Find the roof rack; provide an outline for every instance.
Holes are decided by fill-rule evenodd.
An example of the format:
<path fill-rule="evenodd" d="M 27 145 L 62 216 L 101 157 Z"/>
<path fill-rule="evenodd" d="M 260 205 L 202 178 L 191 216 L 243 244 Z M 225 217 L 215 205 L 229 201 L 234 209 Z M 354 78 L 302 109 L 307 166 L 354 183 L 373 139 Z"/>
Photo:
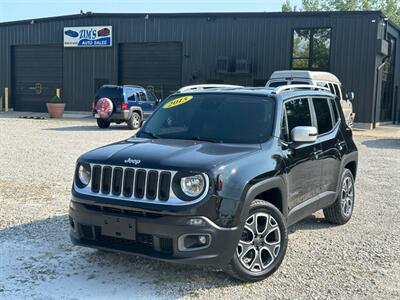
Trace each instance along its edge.
<path fill-rule="evenodd" d="M 321 90 L 331 92 L 329 88 L 315 85 L 300 84 L 297 84 L 293 85 L 286 85 L 280 86 L 274 89 L 272 93 L 274 94 L 278 94 L 285 91 L 296 90 L 296 89 L 305 90 Z"/>

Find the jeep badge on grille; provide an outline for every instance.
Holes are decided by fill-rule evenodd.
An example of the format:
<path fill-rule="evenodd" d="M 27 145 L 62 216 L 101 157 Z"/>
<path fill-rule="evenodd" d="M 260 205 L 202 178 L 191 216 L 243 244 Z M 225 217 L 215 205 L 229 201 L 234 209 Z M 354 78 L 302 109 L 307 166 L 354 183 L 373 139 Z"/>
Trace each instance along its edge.
<path fill-rule="evenodd" d="M 137 165 L 141 163 L 141 160 L 134 159 L 130 158 L 127 159 L 123 162 L 126 163 Z"/>

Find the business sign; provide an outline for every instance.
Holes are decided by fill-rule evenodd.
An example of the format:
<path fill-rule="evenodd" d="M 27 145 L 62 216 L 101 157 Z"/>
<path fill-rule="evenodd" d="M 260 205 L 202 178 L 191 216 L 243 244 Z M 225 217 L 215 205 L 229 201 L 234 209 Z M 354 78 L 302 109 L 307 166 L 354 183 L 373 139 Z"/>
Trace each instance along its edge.
<path fill-rule="evenodd" d="M 64 47 L 112 47 L 112 26 L 93 26 L 91 27 L 64 27 Z"/>

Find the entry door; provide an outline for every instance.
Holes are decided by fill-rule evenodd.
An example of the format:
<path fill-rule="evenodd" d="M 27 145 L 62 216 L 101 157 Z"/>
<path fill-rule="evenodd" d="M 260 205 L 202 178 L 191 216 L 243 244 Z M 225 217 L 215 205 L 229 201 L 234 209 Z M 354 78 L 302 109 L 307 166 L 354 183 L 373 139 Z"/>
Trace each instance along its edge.
<path fill-rule="evenodd" d="M 322 168 L 322 163 L 317 157 L 322 151 L 320 142 L 308 143 L 296 143 L 291 140 L 290 133 L 292 129 L 298 126 L 313 126 L 311 115 L 309 98 L 293 99 L 285 103 L 285 110 L 286 118 L 284 118 L 284 131 L 286 131 L 283 138 L 291 145 L 283 150 L 285 160 L 289 197 L 289 210 L 307 200 L 317 196 L 320 192 L 320 183 Z"/>
<path fill-rule="evenodd" d="M 12 98 L 15 111 L 25 111 L 46 112 L 46 107 L 45 103 L 49 101 L 56 93 L 56 89 L 62 87 L 62 47 L 49 45 L 30 45 L 26 46 L 14 46 L 12 50 L 13 57 L 12 62 L 13 85 Z"/>

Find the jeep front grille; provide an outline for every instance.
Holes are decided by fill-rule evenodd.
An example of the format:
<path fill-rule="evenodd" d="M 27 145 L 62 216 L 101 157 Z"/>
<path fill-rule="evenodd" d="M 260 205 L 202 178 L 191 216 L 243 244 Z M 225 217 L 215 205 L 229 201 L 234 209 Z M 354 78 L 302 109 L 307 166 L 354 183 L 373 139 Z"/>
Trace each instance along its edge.
<path fill-rule="evenodd" d="M 96 164 L 90 164 L 91 168 L 91 179 L 89 185 L 85 187 L 80 187 L 74 183 L 74 188 L 78 193 L 97 197 L 146 203 L 151 203 L 165 205 L 189 205 L 200 201 L 205 198 L 208 193 L 208 188 L 206 188 L 203 194 L 193 201 L 184 201 L 176 196 L 172 188 L 172 181 L 177 171 L 140 168 L 127 167 L 123 166 L 115 166 Z M 209 178 L 205 173 L 206 187 L 209 187 Z"/>
<path fill-rule="evenodd" d="M 94 165 L 92 166 L 91 191 L 94 193 L 98 193 L 106 195 L 120 196 L 129 198 L 155 200 L 168 201 L 170 193 L 171 181 L 172 176 L 170 171 L 152 170 L 136 168 L 129 168 L 95 165 Z"/>

